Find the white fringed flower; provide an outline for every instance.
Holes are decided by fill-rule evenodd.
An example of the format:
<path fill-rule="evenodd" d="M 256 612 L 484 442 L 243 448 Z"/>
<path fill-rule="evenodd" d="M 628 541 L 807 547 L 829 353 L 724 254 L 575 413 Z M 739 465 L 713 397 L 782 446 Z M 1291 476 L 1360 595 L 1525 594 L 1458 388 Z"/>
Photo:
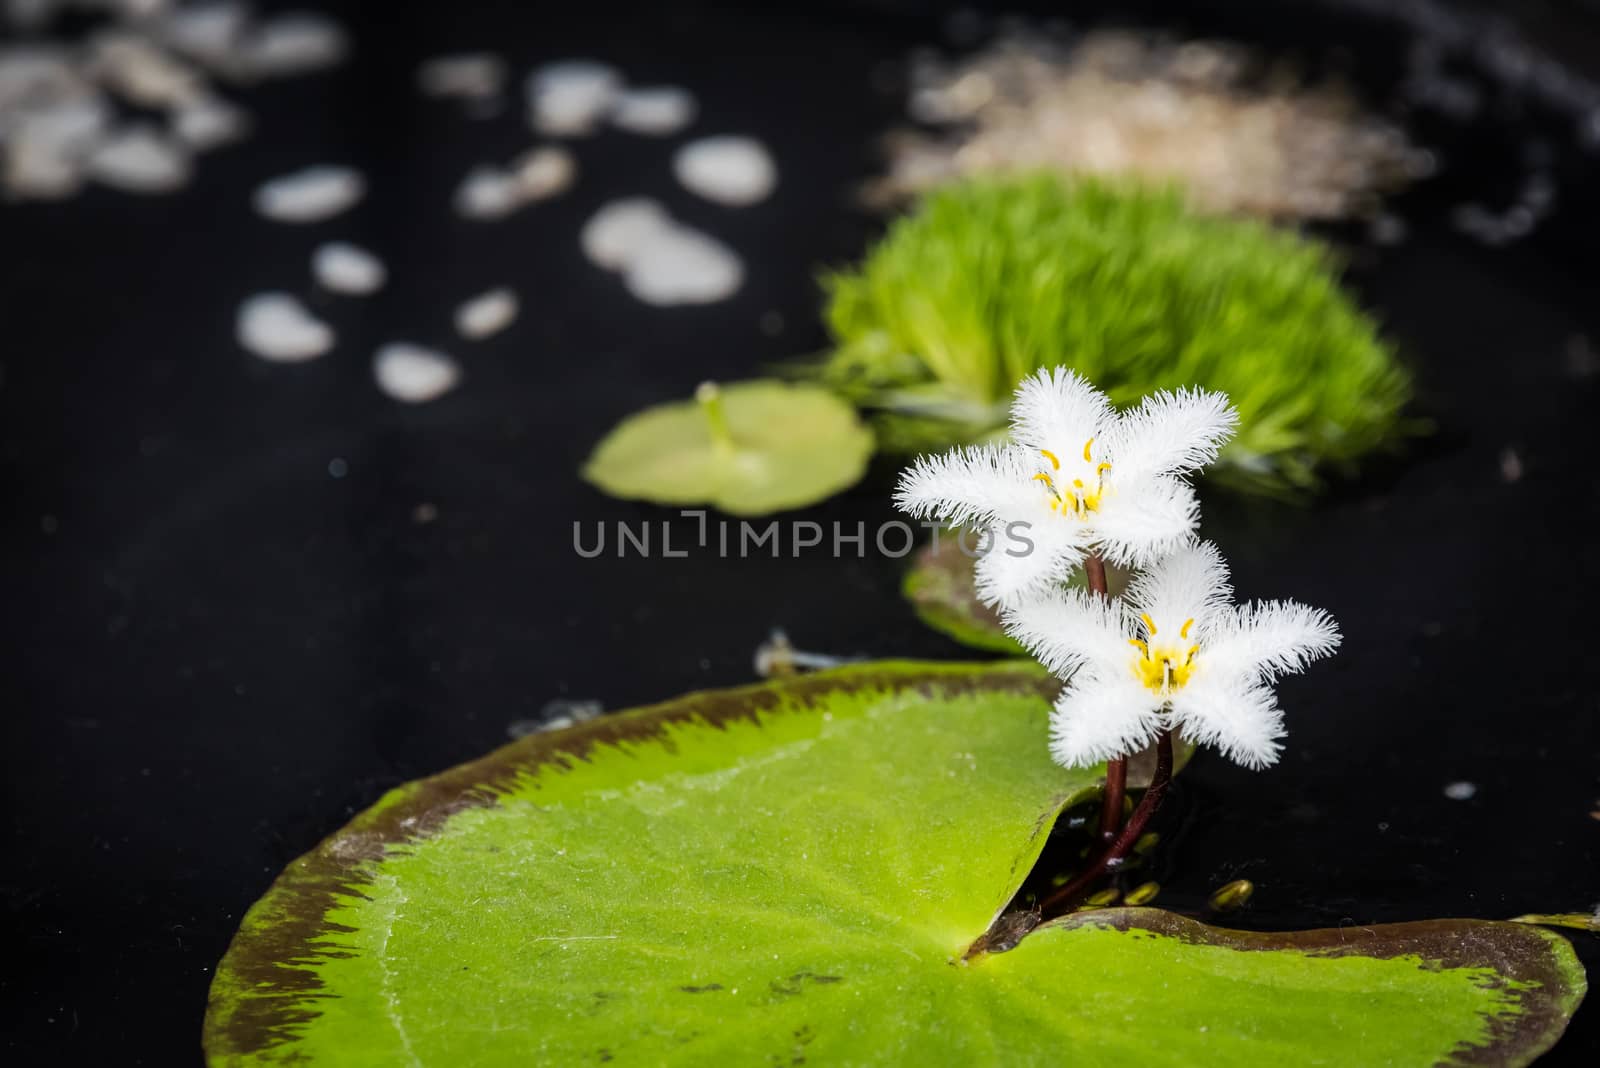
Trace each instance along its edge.
<path fill-rule="evenodd" d="M 1193 490 L 1182 477 L 1211 461 L 1233 430 L 1238 417 L 1223 394 L 1193 390 L 1156 393 L 1120 416 L 1102 393 L 1066 367 L 1040 371 L 1022 382 L 1013 401 L 1010 445 L 975 446 L 921 459 L 901 477 L 895 503 L 916 517 L 987 528 L 987 547 L 976 567 L 978 593 L 985 603 L 1007 605 L 1061 583 L 1093 550 L 1120 567 L 1141 566 L 1189 541 L 1196 526 L 1198 509 Z"/>
<path fill-rule="evenodd" d="M 1056 588 L 1004 612 L 1005 628 L 1055 673 L 1071 677 L 1052 714 L 1051 755 L 1064 766 L 1084 766 L 1139 751 L 1164 728 L 1175 728 L 1194 743 L 1215 746 L 1231 759 L 1253 769 L 1276 762 L 1284 730 L 1271 683 L 1282 674 L 1299 672 L 1309 662 L 1333 652 L 1341 639 L 1334 621 L 1324 612 L 1288 600 L 1233 606 L 1227 567 L 1214 545 L 1207 543 L 1183 547 L 1137 575 L 1122 601 Z"/>

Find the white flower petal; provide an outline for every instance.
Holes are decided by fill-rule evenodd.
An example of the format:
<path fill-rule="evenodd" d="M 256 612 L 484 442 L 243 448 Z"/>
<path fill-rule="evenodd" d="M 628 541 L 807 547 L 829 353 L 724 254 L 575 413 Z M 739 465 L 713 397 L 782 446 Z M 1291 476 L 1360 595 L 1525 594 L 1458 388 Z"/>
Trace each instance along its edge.
<path fill-rule="evenodd" d="M 1029 500 L 1045 496 L 1036 483 L 1030 482 L 1030 463 L 1019 448 L 981 445 L 955 449 L 942 454 L 921 456 L 901 477 L 894 496 L 896 506 L 917 518 L 935 518 L 952 525 L 988 525 L 995 521 L 1021 517 Z"/>
<path fill-rule="evenodd" d="M 1068 767 L 1085 766 L 1139 751 L 1151 742 L 1161 728 L 1160 699 L 1140 684 L 1130 671 L 1120 670 L 1105 672 L 1086 669 L 1079 672 L 1058 699 L 1051 717 L 1051 754 L 1058 763 Z"/>
<path fill-rule="evenodd" d="M 1081 563 L 1090 541 L 1090 534 L 1085 525 L 1052 512 L 1036 498 L 990 527 L 989 549 L 979 558 L 975 568 L 976 587 L 980 600 L 989 605 L 1013 605 L 1027 597 L 1039 594 L 1064 582 Z"/>
<path fill-rule="evenodd" d="M 1002 620 L 1007 633 L 1029 650 L 1047 669 L 1062 677 L 1070 675 L 1085 663 L 1114 664 L 1119 658 L 1125 660 L 1133 653 L 1128 638 L 1129 626 L 1124 614 L 1122 602 L 1082 591 L 1056 588 L 1023 600 L 1003 613 Z"/>
<path fill-rule="evenodd" d="M 1212 669 L 1202 661 L 1202 666 L 1188 684 L 1175 694 L 1171 708 L 1173 722 L 1185 737 L 1196 744 L 1217 748 L 1226 757 L 1252 770 L 1275 764 L 1281 749 L 1280 740 L 1284 735 L 1282 716 L 1272 691 L 1249 676 L 1229 675 Z"/>
<path fill-rule="evenodd" d="M 1114 413 L 1106 396 L 1073 371 L 1062 366 L 1051 369 L 1042 369 L 1022 381 L 1016 392 L 1012 408 L 1012 436 L 1015 441 L 1034 450 L 1045 448 L 1070 456 L 1077 454 L 1088 440 L 1101 434 L 1103 428 L 1114 423 Z"/>
<path fill-rule="evenodd" d="M 1310 661 L 1329 655 L 1339 646 L 1341 638 L 1336 622 L 1324 611 L 1292 601 L 1255 602 L 1218 615 L 1209 628 L 1200 657 L 1202 664 L 1213 665 L 1220 673 L 1247 675 L 1267 682 L 1284 674 L 1301 672 Z"/>
<path fill-rule="evenodd" d="M 1191 539 L 1198 523 L 1199 507 L 1192 487 L 1177 479 L 1163 476 L 1127 481 L 1116 479 L 1091 520 L 1104 556 L 1112 563 L 1122 567 L 1142 567 L 1181 547 Z"/>
<path fill-rule="evenodd" d="M 1181 389 L 1175 392 L 1161 391 L 1147 396 L 1138 407 L 1123 414 L 1109 434 L 1105 447 L 1116 477 L 1136 479 L 1173 474 L 1186 474 L 1209 464 L 1233 433 L 1239 417 L 1225 394 L 1195 389 Z"/>
<path fill-rule="evenodd" d="M 1197 639 L 1206 632 L 1208 621 L 1220 613 L 1225 614 L 1232 601 L 1232 589 L 1227 566 L 1215 544 L 1205 542 L 1180 547 L 1137 574 L 1129 585 L 1125 598 L 1134 612 L 1148 614 L 1161 630 L 1181 628 L 1187 620 L 1193 619 L 1200 629 L 1191 631 L 1190 636 Z"/>

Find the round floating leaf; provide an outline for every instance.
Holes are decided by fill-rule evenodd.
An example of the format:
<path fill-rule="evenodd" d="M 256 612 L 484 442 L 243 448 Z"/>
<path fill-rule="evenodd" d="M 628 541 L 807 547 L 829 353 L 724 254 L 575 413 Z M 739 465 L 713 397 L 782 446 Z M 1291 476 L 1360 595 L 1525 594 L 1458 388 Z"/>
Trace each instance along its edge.
<path fill-rule="evenodd" d="M 873 450 L 873 438 L 851 406 L 824 388 L 757 379 L 723 387 L 702 385 L 694 400 L 658 405 L 626 418 L 600 442 L 584 467 L 583 477 L 613 496 L 679 506 L 708 504 L 734 515 L 760 515 L 815 503 L 854 484 L 862 475 Z"/>
<path fill-rule="evenodd" d="M 978 599 L 974 573 L 976 537 L 948 529 L 916 553 L 902 583 L 902 593 L 925 624 L 964 645 L 981 650 L 1024 656 L 1026 651 L 1002 629 L 998 612 Z M 1107 565 L 1108 592 L 1119 597 L 1129 578 L 1127 571 Z M 1085 581 L 1081 568 L 1069 579 L 1068 586 L 1082 587 Z"/>
<path fill-rule="evenodd" d="M 1047 710 L 1056 685 L 1032 665 L 1018 660 L 997 665 L 874 664 L 687 698 L 519 741 L 479 761 L 395 791 L 288 869 L 248 914 L 214 981 L 204 1039 L 210 1065 L 442 1065 L 790 1063 L 953 1064 L 1433 1064 L 1455 1059 L 1522 1065 L 1556 1040 L 1584 982 L 1570 947 L 1556 935 L 1525 925 L 1453 921 L 1284 935 L 1232 934 L 1143 908 L 1085 913 L 1034 930 L 1013 951 L 966 956 L 1034 865 L 1056 813 L 1092 792 L 1102 769 L 1062 771 L 1045 756 Z"/>

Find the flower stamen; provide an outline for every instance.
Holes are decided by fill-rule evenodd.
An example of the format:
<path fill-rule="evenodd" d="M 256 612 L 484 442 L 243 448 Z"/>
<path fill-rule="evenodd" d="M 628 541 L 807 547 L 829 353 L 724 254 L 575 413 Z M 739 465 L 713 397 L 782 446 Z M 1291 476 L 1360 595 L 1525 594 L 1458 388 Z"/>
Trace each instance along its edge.
<path fill-rule="evenodd" d="M 1167 697 L 1185 685 L 1193 673 L 1199 645 L 1191 645 L 1183 651 L 1171 646 L 1152 647 L 1148 641 L 1141 639 L 1128 639 L 1141 652 L 1134 660 L 1134 673 L 1146 687 L 1159 696 Z M 1152 637 L 1155 633 L 1155 627 L 1147 614 L 1141 617 Z M 1189 629 L 1186 622 L 1184 630 Z"/>
<path fill-rule="evenodd" d="M 1050 502 L 1051 510 L 1082 519 L 1099 510 L 1104 492 L 1104 476 L 1113 466 L 1107 462 L 1102 462 L 1093 468 L 1093 486 L 1088 485 L 1084 477 L 1073 478 L 1069 490 L 1064 493 L 1057 487 L 1052 473 L 1061 471 L 1060 458 L 1051 450 L 1039 449 L 1040 454 L 1050 462 L 1053 471 L 1042 471 L 1031 476 L 1031 480 L 1043 482 L 1053 496 Z M 1091 438 L 1084 444 L 1083 455 L 1085 463 L 1092 463 L 1092 447 L 1095 439 Z"/>

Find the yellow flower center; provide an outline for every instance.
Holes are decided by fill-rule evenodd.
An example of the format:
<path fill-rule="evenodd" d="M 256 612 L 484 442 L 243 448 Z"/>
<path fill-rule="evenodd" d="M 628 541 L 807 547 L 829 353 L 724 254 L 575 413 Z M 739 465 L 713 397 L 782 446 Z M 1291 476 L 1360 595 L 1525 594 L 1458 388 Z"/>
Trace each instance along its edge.
<path fill-rule="evenodd" d="M 1185 685 L 1194 672 L 1199 644 L 1184 644 L 1194 623 L 1193 619 L 1186 620 L 1179 632 L 1180 644 L 1157 643 L 1157 627 L 1147 614 L 1140 617 L 1146 627 L 1147 639 L 1130 639 L 1130 643 L 1140 651 L 1133 664 L 1135 674 L 1148 689 L 1161 696 L 1168 696 Z"/>
<path fill-rule="evenodd" d="M 1083 477 L 1073 477 L 1069 483 L 1061 471 L 1062 465 L 1058 455 L 1048 450 L 1040 449 L 1041 455 L 1051 464 L 1051 469 L 1034 475 L 1033 480 L 1043 482 L 1050 495 L 1049 505 L 1052 511 L 1084 519 L 1088 514 L 1098 511 L 1105 491 L 1104 476 L 1113 466 L 1106 462 L 1095 464 L 1092 458 L 1092 438 L 1085 443 L 1082 453 L 1084 465 Z"/>

